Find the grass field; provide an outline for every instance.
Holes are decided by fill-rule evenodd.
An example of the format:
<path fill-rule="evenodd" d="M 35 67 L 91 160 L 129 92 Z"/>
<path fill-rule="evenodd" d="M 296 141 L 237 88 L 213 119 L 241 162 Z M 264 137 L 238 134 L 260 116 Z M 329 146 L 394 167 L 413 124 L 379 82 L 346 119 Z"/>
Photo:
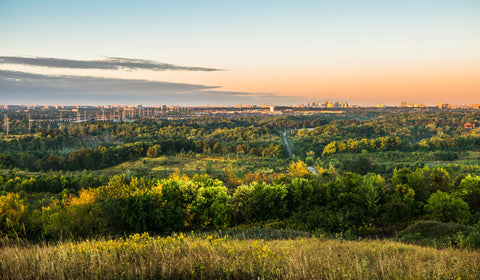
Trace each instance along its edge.
<path fill-rule="evenodd" d="M 0 279 L 480 279 L 480 252 L 453 248 L 439 249 L 423 247 L 387 241 L 355 241 L 333 240 L 313 237 L 265 241 L 261 239 L 250 239 L 242 240 L 229 237 L 218 237 L 210 235 L 176 235 L 168 237 L 152 237 L 147 234 L 138 234 L 125 238 L 110 240 L 101 239 L 78 242 L 63 242 L 55 244 L 27 245 L 3 244 L 0 248 Z"/>
<path fill-rule="evenodd" d="M 248 155 L 244 155 L 236 157 L 199 155 L 187 155 L 165 156 L 154 158 L 143 158 L 133 161 L 125 162 L 115 166 L 101 170 L 95 171 L 96 174 L 111 175 L 129 171 L 159 174 L 170 174 L 176 172 L 190 174 L 205 173 L 207 170 L 207 163 L 210 162 L 212 170 L 216 173 L 221 173 L 226 169 L 230 168 L 236 172 L 241 173 L 256 172 L 265 173 L 282 172 L 286 169 L 288 162 L 281 160 L 267 160 L 264 158 Z"/>
<path fill-rule="evenodd" d="M 480 151 L 474 150 L 472 151 L 468 151 L 468 156 L 467 154 L 466 159 L 479 159 L 480 157 Z"/>

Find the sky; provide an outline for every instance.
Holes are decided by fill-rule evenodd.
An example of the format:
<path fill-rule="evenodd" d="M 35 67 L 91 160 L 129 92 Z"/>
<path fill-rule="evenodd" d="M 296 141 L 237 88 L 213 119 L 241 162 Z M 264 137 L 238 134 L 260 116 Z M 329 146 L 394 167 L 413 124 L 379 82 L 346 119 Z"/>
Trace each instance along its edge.
<path fill-rule="evenodd" d="M 0 104 L 137 104 L 222 105 L 245 104 L 293 105 L 314 100 L 346 101 L 352 104 L 367 105 L 379 104 L 397 105 L 404 100 L 412 103 L 432 105 L 437 103 L 466 104 L 480 103 L 480 0 L 399 0 L 278 1 L 185 1 L 127 1 L 85 0 L 81 1 L 49 0 L 40 1 L 2 0 L 0 4 Z"/>

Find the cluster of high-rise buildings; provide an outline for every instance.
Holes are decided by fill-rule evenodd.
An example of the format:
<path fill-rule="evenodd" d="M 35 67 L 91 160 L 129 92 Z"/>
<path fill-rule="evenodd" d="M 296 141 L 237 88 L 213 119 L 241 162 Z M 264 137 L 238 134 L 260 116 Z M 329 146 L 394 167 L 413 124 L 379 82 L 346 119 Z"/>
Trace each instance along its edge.
<path fill-rule="evenodd" d="M 248 105 L 239 104 L 230 106 L 213 106 L 209 105 L 199 106 L 159 105 L 155 106 L 129 105 L 102 105 L 98 106 L 66 105 L 0 105 L 0 112 L 17 112 L 30 113 L 47 118 L 53 112 L 60 114 L 60 119 L 65 118 L 78 121 L 91 120 L 116 120 L 131 119 L 141 117 L 153 117 L 157 116 L 195 114 L 199 113 L 210 114 L 213 110 L 235 114 L 239 112 L 262 113 L 272 113 L 291 112 L 297 109 L 301 110 L 320 109 L 343 109 L 347 108 L 372 107 L 380 108 L 389 107 L 382 104 L 378 104 L 371 106 L 364 106 L 352 105 L 345 101 L 313 101 L 293 106 Z M 399 108 L 428 108 L 436 107 L 440 109 L 479 109 L 479 104 L 461 105 L 454 105 L 447 103 L 439 102 L 437 106 L 427 106 L 423 104 L 412 103 L 405 101 L 401 101 Z"/>
<path fill-rule="evenodd" d="M 479 104 L 475 104 L 465 105 L 466 104 L 460 105 L 454 105 L 447 103 L 439 102 L 438 104 L 438 108 L 441 109 L 479 109 L 480 105 Z"/>
<path fill-rule="evenodd" d="M 403 108 L 424 108 L 425 106 L 424 104 L 408 103 L 406 102 L 408 101 L 401 101 L 401 103 L 400 107 Z"/>
<path fill-rule="evenodd" d="M 348 108 L 350 107 L 348 103 L 344 101 L 337 101 L 333 102 L 327 101 L 323 101 L 321 104 L 317 101 L 311 101 L 313 102 L 308 102 L 305 104 L 303 103 L 296 106 L 298 108 Z"/>
<path fill-rule="evenodd" d="M 465 105 L 466 104 L 458 105 L 454 105 L 447 103 L 440 102 L 439 101 L 438 106 L 434 106 L 440 109 L 479 109 L 480 105 L 479 104 L 475 104 Z M 408 101 L 401 101 L 399 108 L 422 108 L 427 107 L 423 104 L 409 103 L 406 102 Z"/>

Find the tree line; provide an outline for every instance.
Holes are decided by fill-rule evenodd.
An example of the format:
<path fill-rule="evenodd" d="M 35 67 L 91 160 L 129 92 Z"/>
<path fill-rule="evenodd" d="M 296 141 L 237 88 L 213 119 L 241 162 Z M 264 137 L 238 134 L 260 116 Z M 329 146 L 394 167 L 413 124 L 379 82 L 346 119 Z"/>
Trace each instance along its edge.
<path fill-rule="evenodd" d="M 317 170 L 318 175 L 311 174 L 303 161 L 291 162 L 288 173 L 267 182 L 257 181 L 241 183 L 238 187 L 228 188 L 221 180 L 198 174 L 190 178 L 184 175 L 176 175 L 166 179 L 128 177 L 124 174 L 114 176 L 105 184 L 85 178 L 82 188 L 75 192 L 52 195 L 45 193 L 42 199 L 10 187 L 2 192 L 0 199 L 0 228 L 3 235 L 20 236 L 31 239 L 48 238 L 59 238 L 63 236 L 84 237 L 101 234 L 119 234 L 146 231 L 156 233 L 176 231 L 202 230 L 244 225 L 272 225 L 279 227 L 318 230 L 335 233 L 349 231 L 359 235 L 390 234 L 418 220 L 424 219 L 465 224 L 477 224 L 480 216 L 480 177 L 466 174 L 455 174 L 444 167 L 410 169 L 406 168 L 395 170 L 392 177 L 386 178 L 374 173 L 362 175 L 350 172 L 340 172 L 332 168 Z M 25 188 L 33 184 L 25 180 L 20 183 Z M 6 182 L 18 180 L 12 177 Z"/>

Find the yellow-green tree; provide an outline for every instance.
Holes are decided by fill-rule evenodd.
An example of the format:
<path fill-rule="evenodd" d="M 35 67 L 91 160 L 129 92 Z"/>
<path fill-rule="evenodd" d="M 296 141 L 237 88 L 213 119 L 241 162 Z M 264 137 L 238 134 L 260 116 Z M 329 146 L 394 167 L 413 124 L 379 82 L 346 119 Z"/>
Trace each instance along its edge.
<path fill-rule="evenodd" d="M 27 209 L 25 201 L 21 198 L 19 194 L 15 193 L 8 193 L 5 195 L 0 197 L 0 227 L 1 233 L 6 234 L 12 236 L 17 236 L 24 230 L 22 230 L 26 212 Z"/>
<path fill-rule="evenodd" d="M 289 176 L 293 178 L 294 177 L 308 177 L 310 174 L 310 172 L 306 163 L 300 160 L 301 161 L 294 162 L 296 161 L 292 161 L 288 168 Z"/>

